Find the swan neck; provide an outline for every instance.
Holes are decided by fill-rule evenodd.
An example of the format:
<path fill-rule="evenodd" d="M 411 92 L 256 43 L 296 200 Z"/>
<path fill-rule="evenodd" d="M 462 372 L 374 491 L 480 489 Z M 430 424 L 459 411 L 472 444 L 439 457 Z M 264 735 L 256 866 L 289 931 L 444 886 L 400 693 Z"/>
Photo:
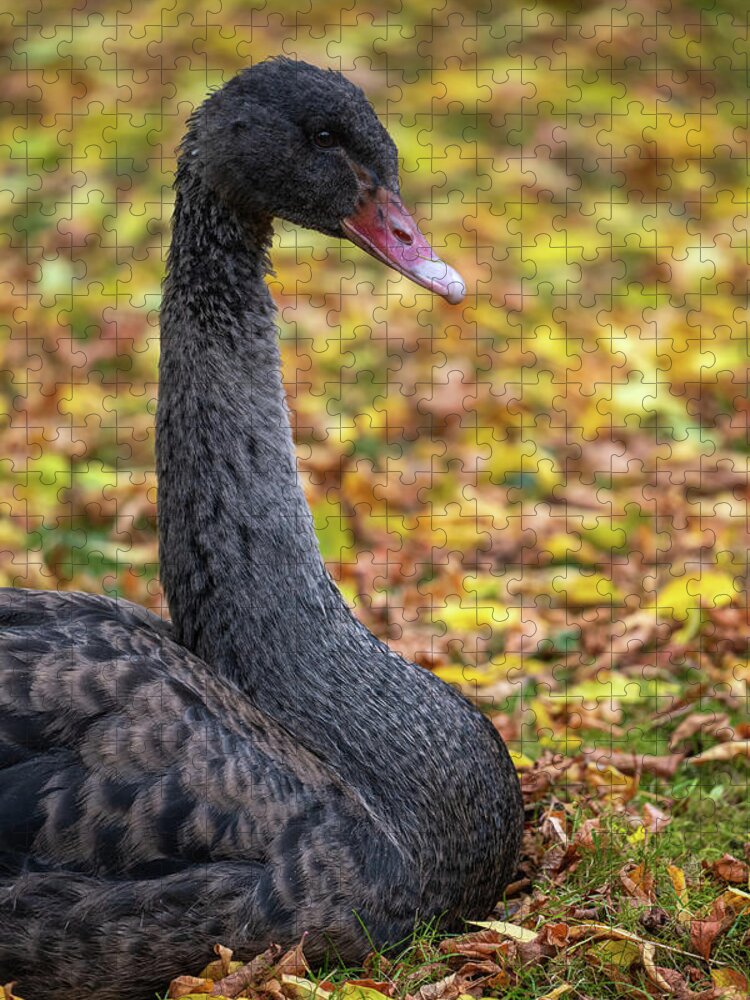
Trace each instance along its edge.
<path fill-rule="evenodd" d="M 194 184 L 178 192 L 161 319 L 160 395 L 157 420 L 157 458 L 161 576 L 178 640 L 248 690 L 256 692 L 276 660 L 294 649 L 295 631 L 304 628 L 306 635 L 324 629 L 329 614 L 342 603 L 322 563 L 310 513 L 299 480 L 282 376 L 274 306 L 264 279 L 269 268 L 268 253 L 272 231 L 269 218 L 242 225 Z"/>

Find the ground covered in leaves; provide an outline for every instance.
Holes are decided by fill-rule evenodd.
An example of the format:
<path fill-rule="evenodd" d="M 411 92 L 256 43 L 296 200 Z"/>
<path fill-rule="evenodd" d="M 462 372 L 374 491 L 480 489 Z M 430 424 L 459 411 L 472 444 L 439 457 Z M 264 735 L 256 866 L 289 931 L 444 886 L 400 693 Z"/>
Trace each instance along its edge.
<path fill-rule="evenodd" d="M 748 522 L 747 11 L 739 2 L 577 4 L 510 4 L 491 16 L 469 4 L 387 3 L 375 18 L 368 3 L 255 10 L 234 0 L 167 9 L 148 2 L 125 16 L 53 3 L 41 28 L 2 19 L 4 78 L 0 143 L 11 150 L 2 188 L 7 263 L 1 276 L 0 584 L 117 593 L 164 612 L 157 576 L 153 455 L 160 287 L 169 232 L 175 148 L 194 103 L 247 63 L 281 51 L 345 70 L 366 89 L 401 150 L 402 193 L 444 257 L 464 273 L 470 293 L 462 307 L 448 307 L 347 245 L 279 223 L 271 285 L 279 307 L 285 376 L 304 480 L 328 566 L 359 617 L 383 639 L 480 702 L 514 751 L 527 801 L 527 834 L 521 871 L 490 925 L 445 942 L 434 927 L 365 970 L 333 970 L 317 989 L 437 1000 L 462 996 L 748 996 L 750 792 Z M 255 996 L 308 1000 L 311 989 L 300 955 L 285 966 L 275 954 L 263 960 L 243 988 Z M 193 992 L 213 992 L 231 968 L 225 951 L 217 961 Z"/>

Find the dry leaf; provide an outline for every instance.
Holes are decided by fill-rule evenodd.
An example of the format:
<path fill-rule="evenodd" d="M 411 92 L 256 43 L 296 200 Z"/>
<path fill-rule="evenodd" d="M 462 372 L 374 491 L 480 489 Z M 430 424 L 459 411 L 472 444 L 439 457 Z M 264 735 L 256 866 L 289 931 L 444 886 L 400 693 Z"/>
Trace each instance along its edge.
<path fill-rule="evenodd" d="M 623 775 L 634 776 L 644 773 L 651 774 L 669 781 L 673 778 L 686 756 L 682 753 L 676 753 L 666 756 L 659 756 L 601 749 L 584 751 L 584 755 L 587 760 L 611 766 Z"/>
<path fill-rule="evenodd" d="M 728 854 L 724 854 L 722 858 L 711 863 L 702 862 L 702 868 L 708 871 L 717 879 L 726 883 L 736 885 L 747 885 L 750 881 L 750 868 L 746 862 L 739 860 Z"/>
<path fill-rule="evenodd" d="M 653 875 L 647 872 L 644 865 L 634 865 L 630 863 L 619 872 L 620 880 L 627 895 L 644 903 L 650 903 L 654 901 L 654 889 L 655 885 Z"/>
<path fill-rule="evenodd" d="M 214 947 L 214 951 L 219 957 L 223 974 L 225 976 L 229 974 L 232 961 L 233 951 L 219 943 L 215 943 Z"/>
<path fill-rule="evenodd" d="M 214 995 L 221 995 L 231 998 L 237 997 L 247 986 L 254 986 L 271 977 L 271 972 L 274 967 L 274 961 L 281 950 L 278 945 L 271 945 L 268 949 L 237 970 L 220 980 L 214 983 L 213 991 Z"/>
<path fill-rule="evenodd" d="M 749 993 L 747 976 L 734 969 L 726 967 L 712 970 L 710 971 L 711 979 L 715 987 L 720 990 L 727 1000 L 747 1000 Z"/>
<path fill-rule="evenodd" d="M 672 993 L 672 988 L 669 983 L 663 976 L 660 969 L 655 964 L 655 944 L 643 942 L 640 949 L 641 960 L 646 974 L 651 981 L 661 989 L 668 993 Z"/>
<path fill-rule="evenodd" d="M 750 757 L 750 740 L 742 740 L 717 745 L 702 753 L 692 758 L 688 758 L 687 763 L 694 764 L 700 764 L 712 762 L 730 761 L 738 757 Z"/>
<path fill-rule="evenodd" d="M 710 736 L 714 736 L 718 733 L 731 731 L 729 718 L 726 714 L 708 713 L 692 713 L 681 722 L 673 733 L 669 743 L 669 749 L 675 751 L 699 732 L 703 732 Z"/>
<path fill-rule="evenodd" d="M 378 981 L 371 979 L 356 979 L 350 980 L 345 984 L 348 987 L 354 987 L 362 990 L 375 991 L 391 998 L 396 990 L 393 984 L 385 981 Z"/>
<path fill-rule="evenodd" d="M 693 919 L 690 924 L 690 937 L 692 948 L 708 961 L 714 941 L 736 920 L 736 912 L 723 897 L 719 897 L 712 904 L 710 917 L 702 919 Z"/>
<path fill-rule="evenodd" d="M 574 843 L 576 846 L 595 849 L 597 844 L 593 836 L 594 833 L 600 833 L 601 829 L 601 817 L 594 817 L 584 820 L 575 832 Z"/>
<path fill-rule="evenodd" d="M 558 1000 L 558 998 L 572 990 L 574 987 L 570 984 L 565 983 L 539 998 L 539 1000 Z"/>
<path fill-rule="evenodd" d="M 494 931 L 503 936 L 519 942 L 534 942 L 537 938 L 537 933 L 511 923 L 499 921 L 476 921 L 472 920 L 467 923 Z"/>
<path fill-rule="evenodd" d="M 497 930 L 486 929 L 481 931 L 443 940 L 438 947 L 440 952 L 449 955 L 453 954 L 480 959 L 495 955 L 504 942 L 504 938 Z"/>
<path fill-rule="evenodd" d="M 612 940 L 601 941 L 586 950 L 587 957 L 595 959 L 603 968 L 614 968 L 627 970 L 640 959 L 640 951 L 638 945 L 631 941 L 611 939 Z"/>
<path fill-rule="evenodd" d="M 641 813 L 644 828 L 651 834 L 658 834 L 668 826 L 672 821 L 672 817 L 667 814 L 651 803 L 644 803 Z"/>
<path fill-rule="evenodd" d="M 201 995 L 211 994 L 214 985 L 213 980 L 199 977 L 183 975 L 179 976 L 172 980 L 168 988 L 167 997 L 171 1000 L 178 1000 L 189 995 L 203 994 Z"/>
<path fill-rule="evenodd" d="M 274 975 L 279 976 L 287 975 L 302 976 L 309 974 L 310 970 L 303 952 L 304 935 L 302 939 L 294 948 L 287 951 L 276 963 L 274 967 Z"/>
<path fill-rule="evenodd" d="M 435 983 L 428 983 L 421 987 L 413 996 L 417 1000 L 456 1000 L 462 991 L 462 984 L 458 980 L 458 975 L 454 973 L 442 979 Z"/>
<path fill-rule="evenodd" d="M 292 997 L 296 1000 L 327 1000 L 333 990 L 332 985 L 325 983 L 314 983 L 309 980 L 288 974 L 281 977 L 282 989 L 286 996 Z"/>
<path fill-rule="evenodd" d="M 667 872 L 674 888 L 678 903 L 677 916 L 678 923 L 684 926 L 690 923 L 692 916 L 689 909 L 689 898 L 684 871 L 676 866 L 668 865 Z"/>

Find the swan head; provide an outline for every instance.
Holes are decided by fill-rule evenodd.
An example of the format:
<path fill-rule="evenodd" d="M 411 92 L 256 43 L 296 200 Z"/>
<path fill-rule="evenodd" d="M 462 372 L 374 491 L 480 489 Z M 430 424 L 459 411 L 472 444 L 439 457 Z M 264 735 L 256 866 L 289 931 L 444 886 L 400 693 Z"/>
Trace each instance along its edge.
<path fill-rule="evenodd" d="M 220 198 L 224 207 L 246 223 L 276 217 L 336 237 L 346 237 L 376 258 L 455 304 L 466 294 L 461 275 L 438 258 L 400 199 L 397 149 L 360 88 L 339 73 L 279 56 L 244 70 L 208 98 L 193 116 L 180 155 L 180 169 L 208 185 Z"/>

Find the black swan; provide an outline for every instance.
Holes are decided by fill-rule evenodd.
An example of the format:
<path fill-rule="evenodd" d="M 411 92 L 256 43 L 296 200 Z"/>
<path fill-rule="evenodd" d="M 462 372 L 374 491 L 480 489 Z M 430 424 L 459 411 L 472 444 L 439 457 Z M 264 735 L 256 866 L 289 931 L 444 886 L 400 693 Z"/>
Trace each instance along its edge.
<path fill-rule="evenodd" d="M 161 572 L 172 624 L 128 602 L 85 594 L 4 590 L 0 595 L 0 983 L 13 978 L 29 1000 L 78 995 L 104 1000 L 144 1000 L 220 941 L 247 959 L 273 942 L 292 944 L 305 932 L 307 957 L 359 962 L 371 946 L 403 940 L 418 919 L 443 915 L 446 929 L 487 914 L 514 873 L 523 822 L 519 785 L 506 748 L 486 718 L 448 685 L 390 651 L 354 618 L 324 568 L 297 473 L 271 299 L 265 281 L 274 216 L 349 240 L 453 302 L 464 294 L 460 277 L 435 257 L 399 199 L 396 148 L 360 90 L 338 73 L 280 58 L 247 69 L 209 97 L 191 119 L 179 158 L 172 240 L 162 311 L 158 446 Z"/>

